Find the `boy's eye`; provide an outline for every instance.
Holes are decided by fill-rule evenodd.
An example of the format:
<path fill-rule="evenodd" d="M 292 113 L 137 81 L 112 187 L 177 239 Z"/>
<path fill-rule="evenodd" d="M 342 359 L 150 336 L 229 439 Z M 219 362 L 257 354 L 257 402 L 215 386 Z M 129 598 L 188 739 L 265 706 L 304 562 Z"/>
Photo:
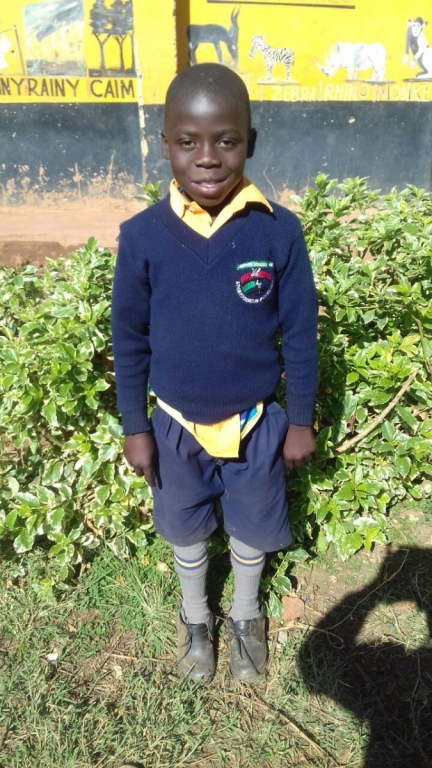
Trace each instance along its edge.
<path fill-rule="evenodd" d="M 194 144 L 192 140 L 188 139 L 183 139 L 179 141 L 180 146 L 181 146 L 185 148 L 191 148 Z"/>
<path fill-rule="evenodd" d="M 219 145 L 223 146 L 224 147 L 231 147 L 235 145 L 235 141 L 232 139 L 226 138 L 219 140 Z"/>

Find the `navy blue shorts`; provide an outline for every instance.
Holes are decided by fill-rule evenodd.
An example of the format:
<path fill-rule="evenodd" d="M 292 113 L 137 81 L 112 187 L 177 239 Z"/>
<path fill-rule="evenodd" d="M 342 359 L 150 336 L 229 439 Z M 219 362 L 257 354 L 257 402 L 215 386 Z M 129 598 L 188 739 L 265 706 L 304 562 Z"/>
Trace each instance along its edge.
<path fill-rule="evenodd" d="M 267 404 L 259 422 L 241 442 L 240 457 L 236 459 L 218 459 L 209 455 L 185 428 L 158 406 L 153 413 L 152 424 L 158 451 L 158 485 L 153 490 L 154 503 L 153 518 L 156 529 L 163 538 L 176 546 L 188 546 L 207 539 L 218 526 L 214 508 L 215 500 L 220 499 L 223 511 L 225 531 L 244 543 L 261 551 L 272 552 L 288 546 L 292 541 L 288 519 L 282 447 L 288 427 L 287 417 L 276 401 Z"/>

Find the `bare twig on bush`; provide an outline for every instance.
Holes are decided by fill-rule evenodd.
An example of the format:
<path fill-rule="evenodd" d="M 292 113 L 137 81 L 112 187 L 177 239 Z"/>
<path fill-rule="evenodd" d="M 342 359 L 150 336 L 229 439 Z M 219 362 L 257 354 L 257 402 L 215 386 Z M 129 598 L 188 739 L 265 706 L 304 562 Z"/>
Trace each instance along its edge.
<path fill-rule="evenodd" d="M 432 366 L 428 359 L 428 357 L 425 340 L 423 327 L 421 322 L 418 318 L 414 317 L 414 319 L 418 327 L 419 331 L 420 338 L 423 356 L 425 366 L 428 372 L 432 381 Z"/>
<path fill-rule="evenodd" d="M 63 448 L 63 443 L 59 440 L 58 440 L 43 429 L 41 428 L 37 428 L 37 430 L 42 437 L 49 443 L 58 447 Z"/>
<path fill-rule="evenodd" d="M 89 515 L 87 513 L 84 517 L 84 521 L 87 526 L 90 530 L 95 536 L 100 536 L 102 532 L 102 530 L 100 527 L 99 529 L 95 527 Z"/>
<path fill-rule="evenodd" d="M 352 439 L 346 441 L 335 449 L 339 453 L 345 452 L 361 441 L 375 429 L 385 418 L 388 414 L 400 400 L 411 385 L 419 370 L 415 369 L 404 384 L 395 397 L 373 421 L 370 425 Z"/>

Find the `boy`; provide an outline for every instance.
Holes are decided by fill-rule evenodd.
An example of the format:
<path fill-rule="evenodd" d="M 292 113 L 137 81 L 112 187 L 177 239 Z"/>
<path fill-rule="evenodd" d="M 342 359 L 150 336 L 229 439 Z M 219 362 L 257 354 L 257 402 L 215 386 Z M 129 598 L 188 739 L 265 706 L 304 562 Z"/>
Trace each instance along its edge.
<path fill-rule="evenodd" d="M 192 681 L 208 680 L 216 670 L 213 643 L 214 619 L 206 601 L 207 539 L 217 526 L 213 501 L 221 499 L 225 530 L 229 534 L 235 585 L 234 598 L 227 621 L 231 659 L 229 668 L 236 679 L 250 681 L 264 674 L 267 656 L 264 619 L 257 596 L 266 552 L 282 549 L 291 543 L 286 504 L 283 462 L 291 468 L 310 458 L 316 446 L 311 429 L 317 367 L 317 305 L 313 279 L 300 224 L 295 214 L 267 200 L 243 175 L 246 159 L 254 154 L 256 132 L 251 126 L 249 97 L 242 79 L 223 65 L 203 64 L 189 68 L 175 78 L 167 91 L 162 149 L 175 177 L 167 198 L 122 224 L 113 290 L 112 323 L 117 393 L 125 437 L 124 457 L 153 489 L 155 528 L 174 548 L 174 560 L 183 595 L 177 619 L 179 671 Z M 281 328 L 287 387 L 287 414 L 276 404 L 273 394 L 281 374 L 274 334 Z M 158 398 L 151 425 L 147 418 L 147 382 Z"/>

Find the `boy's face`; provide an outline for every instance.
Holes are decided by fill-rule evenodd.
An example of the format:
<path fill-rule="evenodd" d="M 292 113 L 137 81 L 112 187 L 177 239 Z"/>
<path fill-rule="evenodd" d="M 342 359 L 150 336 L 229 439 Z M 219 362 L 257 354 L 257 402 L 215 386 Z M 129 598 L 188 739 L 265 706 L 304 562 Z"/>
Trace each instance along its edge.
<path fill-rule="evenodd" d="M 175 178 L 188 197 L 195 201 L 212 215 L 216 216 L 223 207 L 225 202 L 242 178 L 247 157 L 252 157 L 256 132 L 249 128 L 247 111 L 232 100 L 222 98 L 218 100 L 197 94 L 197 96 L 187 99 L 183 105 L 173 104 L 167 108 L 165 128 L 162 134 L 162 148 L 164 158 L 169 160 Z"/>

